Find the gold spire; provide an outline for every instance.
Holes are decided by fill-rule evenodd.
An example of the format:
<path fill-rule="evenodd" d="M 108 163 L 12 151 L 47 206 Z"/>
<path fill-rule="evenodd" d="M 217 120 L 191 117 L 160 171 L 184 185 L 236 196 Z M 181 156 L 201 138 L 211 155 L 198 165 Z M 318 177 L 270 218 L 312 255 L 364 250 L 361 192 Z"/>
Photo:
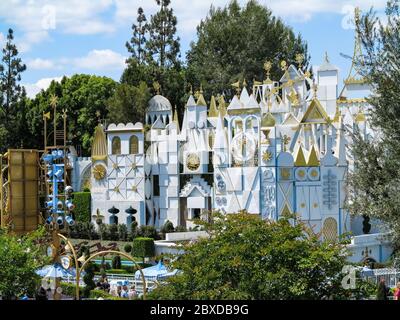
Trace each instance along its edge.
<path fill-rule="evenodd" d="M 175 104 L 175 111 L 174 109 L 173 119 L 172 121 L 176 124 L 177 130 L 178 131 L 180 130 L 178 116 L 177 111 L 177 107 Z"/>
<path fill-rule="evenodd" d="M 92 153 L 91 158 L 92 156 L 92 161 L 105 160 L 107 159 L 107 143 L 106 136 L 104 132 L 103 127 L 100 123 L 95 129 L 93 141 L 92 146 Z"/>
<path fill-rule="evenodd" d="M 208 115 L 209 118 L 216 117 L 218 116 L 218 111 L 216 105 L 216 101 L 214 96 L 211 97 L 210 107 Z"/>
<path fill-rule="evenodd" d="M 303 150 L 302 146 L 300 145 L 299 149 L 298 149 L 295 161 L 295 166 L 305 166 L 307 165 Z"/>
<path fill-rule="evenodd" d="M 300 53 L 298 53 L 297 55 L 296 53 L 295 60 L 298 65 L 298 69 L 301 69 L 302 67 L 302 65 L 304 61 L 304 55 Z"/>
<path fill-rule="evenodd" d="M 236 93 L 239 97 L 240 93 L 240 82 L 238 79 L 238 81 L 230 85 L 236 89 Z"/>
<path fill-rule="evenodd" d="M 219 111 L 221 114 L 222 118 L 224 118 L 227 113 L 225 100 L 222 94 L 219 99 L 219 103 L 218 107 Z"/>
<path fill-rule="evenodd" d="M 339 107 L 337 104 L 336 109 L 336 110 L 333 120 L 334 123 L 338 123 L 340 119 L 341 113 L 339 109 Z"/>
<path fill-rule="evenodd" d="M 313 145 L 308 158 L 307 166 L 319 166 L 320 164 L 316 150 L 314 145 Z"/>
<path fill-rule="evenodd" d="M 349 75 L 344 81 L 345 84 L 362 84 L 366 81 L 365 80 L 360 74 L 356 67 L 357 61 L 358 59 L 361 64 L 363 64 L 362 52 L 361 45 L 361 40 L 359 35 L 357 31 L 357 25 L 359 24 L 360 18 L 360 10 L 357 6 L 354 11 L 354 21 L 356 25 L 355 31 L 355 35 L 354 50 L 352 60 L 352 64 L 350 68 Z"/>
<path fill-rule="evenodd" d="M 160 93 L 161 86 L 158 81 L 154 81 L 156 82 L 153 82 L 153 87 L 157 95 L 161 94 Z"/>

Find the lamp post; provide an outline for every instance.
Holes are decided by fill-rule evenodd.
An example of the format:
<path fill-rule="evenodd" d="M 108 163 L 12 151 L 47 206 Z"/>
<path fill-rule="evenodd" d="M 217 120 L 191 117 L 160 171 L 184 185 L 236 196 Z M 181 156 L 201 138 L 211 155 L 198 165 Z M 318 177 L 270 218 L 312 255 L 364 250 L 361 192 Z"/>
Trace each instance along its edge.
<path fill-rule="evenodd" d="M 78 260 L 77 255 L 72 243 L 62 234 L 57 235 L 64 240 L 71 251 L 74 259 L 76 271 L 76 276 L 75 280 L 76 288 L 76 299 L 79 300 L 80 295 L 79 290 L 80 274 L 87 264 L 93 259 L 98 256 L 109 254 L 116 254 L 124 257 L 133 262 L 140 272 L 143 284 L 143 300 L 147 299 L 146 298 L 146 280 L 142 269 L 138 263 L 129 255 L 119 251 L 113 250 L 106 250 L 98 252 L 93 254 L 87 258 L 83 256 Z M 78 262 L 83 262 L 80 268 Z M 67 251 L 67 249 L 64 250 Z"/>

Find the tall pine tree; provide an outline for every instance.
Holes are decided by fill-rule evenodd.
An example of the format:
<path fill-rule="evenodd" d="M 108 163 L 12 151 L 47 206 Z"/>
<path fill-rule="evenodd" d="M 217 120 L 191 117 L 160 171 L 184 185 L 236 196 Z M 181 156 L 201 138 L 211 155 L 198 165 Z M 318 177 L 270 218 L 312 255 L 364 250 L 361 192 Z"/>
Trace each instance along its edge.
<path fill-rule="evenodd" d="M 150 64 L 154 64 L 162 69 L 176 66 L 178 62 L 178 57 L 180 49 L 179 37 L 176 37 L 176 31 L 177 19 L 173 12 L 173 9 L 169 7 L 171 0 L 156 0 L 157 5 L 160 7 L 159 11 L 151 17 L 149 28 L 150 32 L 150 37 L 146 44 L 146 47 L 149 52 L 148 60 Z"/>
<path fill-rule="evenodd" d="M 12 29 L 9 29 L 5 46 L 2 51 L 3 55 L 1 64 L 0 65 L 0 87 L 2 96 L 1 101 L 0 124 L 0 149 L 3 151 L 10 147 L 19 147 L 23 139 L 24 131 L 19 132 L 16 128 L 20 128 L 22 124 L 20 122 L 21 120 L 25 121 L 23 117 L 20 116 L 21 108 L 24 108 L 25 102 L 24 100 L 26 95 L 24 88 L 20 85 L 21 77 L 21 73 L 26 70 L 26 66 L 18 55 L 18 50 L 14 42 L 14 34 Z"/>
<path fill-rule="evenodd" d="M 146 17 L 142 8 L 140 6 L 138 10 L 137 23 L 132 23 L 132 37 L 129 42 L 126 42 L 126 46 L 128 51 L 131 55 L 130 59 L 136 59 L 137 63 L 142 65 L 145 60 L 146 54 L 145 46 L 146 44 L 146 38 L 148 31 L 148 26 Z"/>
<path fill-rule="evenodd" d="M 350 210 L 355 214 L 362 214 L 377 218 L 384 222 L 393 233 L 395 248 L 398 252 L 400 245 L 400 199 L 399 195 L 400 189 L 400 87 L 400 17 L 399 0 L 389 0 L 386 10 L 387 23 L 383 24 L 372 10 L 362 17 L 357 24 L 358 32 L 362 41 L 364 54 L 358 62 L 360 71 L 367 81 L 373 84 L 373 94 L 368 100 L 372 107 L 369 112 L 369 123 L 376 134 L 374 138 L 363 140 L 358 133 L 353 138 L 352 148 L 354 153 L 354 173 L 350 175 L 349 184 L 351 193 L 349 204 Z"/>

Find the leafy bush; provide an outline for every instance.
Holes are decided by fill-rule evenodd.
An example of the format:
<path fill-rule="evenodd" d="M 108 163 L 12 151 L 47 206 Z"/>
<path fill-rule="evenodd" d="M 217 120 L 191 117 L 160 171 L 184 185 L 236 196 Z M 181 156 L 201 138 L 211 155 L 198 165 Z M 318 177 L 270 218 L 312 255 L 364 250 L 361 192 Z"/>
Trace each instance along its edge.
<path fill-rule="evenodd" d="M 110 224 L 112 225 L 107 225 L 108 229 L 109 240 L 116 241 L 118 241 L 118 225 L 114 224 Z"/>
<path fill-rule="evenodd" d="M 104 224 L 100 224 L 99 227 L 99 231 L 100 239 L 103 240 L 107 240 L 109 238 L 108 225 Z"/>
<path fill-rule="evenodd" d="M 62 294 L 72 297 L 76 297 L 76 287 L 74 283 L 67 283 L 61 282 L 60 287 L 61 285 L 62 290 Z M 79 287 L 80 295 L 81 296 L 83 292 L 83 288 L 85 287 Z"/>
<path fill-rule="evenodd" d="M 127 240 L 128 232 L 127 226 L 124 224 L 119 224 L 118 227 L 118 235 L 119 241 L 125 241 Z"/>
<path fill-rule="evenodd" d="M 156 228 L 153 226 L 140 226 L 139 230 L 138 228 L 138 232 L 137 236 L 140 237 L 147 238 L 151 238 L 155 240 L 158 239 L 158 234 Z"/>
<path fill-rule="evenodd" d="M 94 275 L 95 275 L 94 271 L 94 267 L 92 263 L 90 262 L 89 262 L 85 269 L 85 275 L 83 276 L 83 280 L 85 284 L 85 286 L 83 290 L 83 296 L 85 297 L 89 297 L 90 293 L 96 286 L 96 285 L 94 281 Z"/>
<path fill-rule="evenodd" d="M 121 269 L 122 268 L 117 269 L 113 269 L 115 268 L 107 270 L 107 274 L 125 274 L 129 273 L 125 268 Z"/>
<path fill-rule="evenodd" d="M 132 250 L 132 256 L 136 257 L 140 257 L 143 258 L 143 264 L 144 262 L 144 258 L 149 257 L 153 257 L 155 253 L 154 241 L 155 240 L 151 238 L 140 237 L 133 239 Z"/>
<path fill-rule="evenodd" d="M 175 229 L 172 222 L 168 220 L 164 223 L 164 224 L 161 229 L 161 231 L 163 234 L 170 233 L 175 231 Z"/>
<path fill-rule="evenodd" d="M 124 247 L 124 250 L 126 253 L 130 253 L 132 250 L 132 245 L 128 244 L 127 243 Z"/>
<path fill-rule="evenodd" d="M 76 192 L 74 193 L 73 194 L 73 202 L 75 206 L 74 212 L 76 221 L 85 222 L 90 222 L 91 220 L 91 193 L 89 192 Z"/>
<path fill-rule="evenodd" d="M 117 255 L 113 257 L 112 262 L 112 268 L 115 269 L 121 269 L 121 257 L 118 255 Z"/>
<path fill-rule="evenodd" d="M 175 229 L 176 232 L 186 232 L 187 230 L 187 228 L 183 226 L 177 226 Z"/>

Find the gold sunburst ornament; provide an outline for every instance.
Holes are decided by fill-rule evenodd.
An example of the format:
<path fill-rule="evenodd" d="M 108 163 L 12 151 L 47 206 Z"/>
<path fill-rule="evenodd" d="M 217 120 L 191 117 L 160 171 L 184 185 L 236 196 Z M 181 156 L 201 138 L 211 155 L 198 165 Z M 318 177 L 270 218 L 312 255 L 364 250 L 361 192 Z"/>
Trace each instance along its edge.
<path fill-rule="evenodd" d="M 100 165 L 96 165 L 93 169 L 93 174 L 96 180 L 100 180 L 104 178 L 106 174 L 106 168 L 104 166 Z"/>
<path fill-rule="evenodd" d="M 271 152 L 267 150 L 267 151 L 264 152 L 262 156 L 263 161 L 265 162 L 269 162 L 272 158 L 272 154 Z"/>

